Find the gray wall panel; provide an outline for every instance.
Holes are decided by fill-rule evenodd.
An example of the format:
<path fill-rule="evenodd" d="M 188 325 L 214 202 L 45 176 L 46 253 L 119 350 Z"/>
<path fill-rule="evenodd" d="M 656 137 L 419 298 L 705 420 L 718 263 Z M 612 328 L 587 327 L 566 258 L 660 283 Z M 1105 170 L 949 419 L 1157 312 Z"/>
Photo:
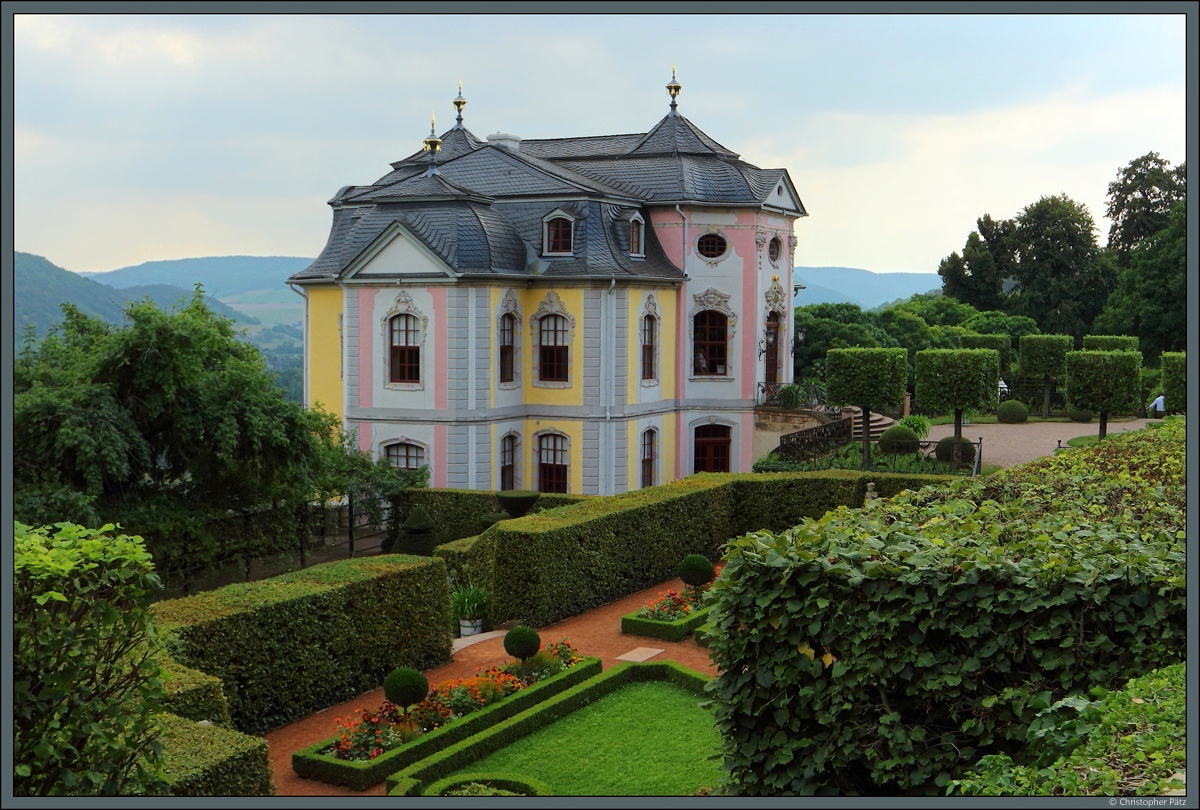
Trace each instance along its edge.
<path fill-rule="evenodd" d="M 359 313 L 357 290 L 343 290 L 343 307 L 342 340 L 344 353 L 342 373 L 346 387 L 348 406 L 355 406 L 359 405 L 359 379 L 358 350 L 360 337 L 358 329 Z M 364 382 L 369 385 L 370 380 Z"/>
<path fill-rule="evenodd" d="M 600 440 L 601 422 L 588 422 L 583 425 L 583 466 L 582 476 L 583 494 L 600 494 L 599 460 L 600 456 Z"/>
<path fill-rule="evenodd" d="M 469 426 L 464 424 L 451 424 L 447 430 L 447 446 L 444 451 L 447 465 L 447 485 L 451 488 L 467 488 L 469 484 L 468 471 L 468 454 Z"/>
<path fill-rule="evenodd" d="M 628 331 L 628 290 L 623 288 L 615 292 L 615 310 L 613 314 L 613 320 L 615 333 L 613 347 L 615 363 L 614 402 L 619 405 L 627 404 L 627 370 L 629 338 Z"/>
<path fill-rule="evenodd" d="M 584 362 L 583 379 L 583 405 L 601 405 L 601 352 L 604 326 L 601 317 L 601 298 L 605 293 L 598 290 L 586 290 L 584 294 L 583 333 Z"/>

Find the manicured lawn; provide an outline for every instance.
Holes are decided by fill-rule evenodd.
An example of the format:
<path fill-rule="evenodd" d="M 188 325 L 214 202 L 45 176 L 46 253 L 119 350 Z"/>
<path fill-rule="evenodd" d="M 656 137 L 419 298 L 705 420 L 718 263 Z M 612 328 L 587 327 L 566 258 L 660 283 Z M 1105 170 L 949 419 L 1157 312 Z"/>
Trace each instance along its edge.
<path fill-rule="evenodd" d="M 722 774 L 717 760 L 708 759 L 721 743 L 710 712 L 699 707 L 704 698 L 673 684 L 659 681 L 632 683 L 470 765 L 469 772 L 503 772 L 529 776 L 547 783 L 556 795 L 690 796 L 700 786 L 716 786 Z"/>

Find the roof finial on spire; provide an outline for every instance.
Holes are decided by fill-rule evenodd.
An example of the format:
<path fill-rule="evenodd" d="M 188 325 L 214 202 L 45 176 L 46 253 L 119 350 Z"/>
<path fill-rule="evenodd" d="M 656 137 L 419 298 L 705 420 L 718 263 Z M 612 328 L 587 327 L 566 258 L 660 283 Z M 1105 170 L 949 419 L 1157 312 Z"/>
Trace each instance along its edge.
<path fill-rule="evenodd" d="M 431 111 L 431 128 L 429 136 L 424 141 L 424 149 L 429 152 L 429 160 L 430 166 L 426 173 L 429 174 L 437 173 L 436 164 L 436 152 L 440 149 L 442 142 L 435 134 L 435 120 L 434 113 Z"/>
<path fill-rule="evenodd" d="M 463 108 L 467 104 L 467 100 L 462 95 L 462 84 L 461 79 L 458 82 L 458 95 L 452 102 L 457 109 L 456 128 L 461 130 L 463 123 Z"/>
<path fill-rule="evenodd" d="M 681 90 L 681 84 L 676 81 L 676 70 L 675 63 L 672 61 L 672 77 L 670 82 L 665 86 L 671 98 L 670 108 L 673 115 L 677 114 L 677 103 L 676 99 Z"/>

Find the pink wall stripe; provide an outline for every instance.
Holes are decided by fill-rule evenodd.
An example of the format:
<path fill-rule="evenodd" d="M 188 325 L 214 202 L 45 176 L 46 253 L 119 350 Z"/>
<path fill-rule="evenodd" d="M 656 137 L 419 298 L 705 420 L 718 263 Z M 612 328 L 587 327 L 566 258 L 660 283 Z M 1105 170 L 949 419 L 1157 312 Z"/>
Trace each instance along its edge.
<path fill-rule="evenodd" d="M 357 437 L 359 449 L 374 457 L 372 453 L 373 435 L 372 424 L 369 422 L 361 421 L 357 423 Z"/>
<path fill-rule="evenodd" d="M 358 305 L 359 321 L 358 336 L 359 342 L 358 375 L 358 406 L 364 408 L 372 407 L 374 381 L 372 370 L 374 323 L 374 306 L 375 290 L 368 288 L 360 288 L 358 292 Z"/>
<path fill-rule="evenodd" d="M 742 341 L 741 382 L 741 395 L 743 399 L 753 400 L 755 396 L 757 345 L 759 337 L 756 324 L 758 308 L 756 256 L 752 252 L 743 273 L 742 312 L 746 322 L 739 322 L 739 330 Z"/>
<path fill-rule="evenodd" d="M 754 413 L 742 413 L 740 431 L 740 462 L 737 470 L 743 472 L 751 472 L 754 461 L 753 454 Z"/>

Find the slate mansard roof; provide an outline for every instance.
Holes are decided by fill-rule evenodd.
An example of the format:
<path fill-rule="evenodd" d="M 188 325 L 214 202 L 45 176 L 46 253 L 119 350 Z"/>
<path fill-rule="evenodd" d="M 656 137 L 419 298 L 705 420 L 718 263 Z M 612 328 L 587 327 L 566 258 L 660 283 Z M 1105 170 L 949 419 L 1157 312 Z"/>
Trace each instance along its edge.
<path fill-rule="evenodd" d="M 798 217 L 808 215 L 801 204 L 796 208 L 780 200 L 799 199 L 785 169 L 760 169 L 743 161 L 673 110 L 647 133 L 573 138 L 514 141 L 516 150 L 477 138 L 460 123 L 444 134 L 434 164 L 424 150 L 391 164 L 393 170 L 369 186 L 345 186 L 329 202 L 335 211 L 329 241 L 313 264 L 289 278 L 292 283 L 337 279 L 367 250 L 402 226 L 460 276 L 517 275 L 609 280 L 613 278 L 677 281 L 685 274 L 667 259 L 650 226 L 644 228 L 645 257 L 629 256 L 629 218 L 638 211 L 649 226 L 648 207 L 678 205 L 764 207 Z M 574 251 L 571 257 L 541 258 L 543 219 L 557 209 L 575 219 Z"/>

